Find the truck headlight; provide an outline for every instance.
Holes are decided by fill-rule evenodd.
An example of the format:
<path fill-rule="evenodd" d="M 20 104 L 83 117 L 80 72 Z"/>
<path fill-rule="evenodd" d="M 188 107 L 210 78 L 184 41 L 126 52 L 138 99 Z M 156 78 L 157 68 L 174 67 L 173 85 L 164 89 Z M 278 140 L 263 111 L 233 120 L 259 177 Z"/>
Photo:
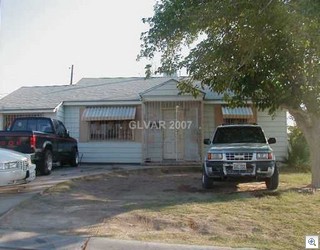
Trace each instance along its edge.
<path fill-rule="evenodd" d="M 223 154 L 221 153 L 208 153 L 207 155 L 207 159 L 210 160 L 221 160 L 223 158 Z"/>
<path fill-rule="evenodd" d="M 259 159 L 273 159 L 273 153 L 269 152 L 270 153 L 257 153 L 256 158 Z"/>

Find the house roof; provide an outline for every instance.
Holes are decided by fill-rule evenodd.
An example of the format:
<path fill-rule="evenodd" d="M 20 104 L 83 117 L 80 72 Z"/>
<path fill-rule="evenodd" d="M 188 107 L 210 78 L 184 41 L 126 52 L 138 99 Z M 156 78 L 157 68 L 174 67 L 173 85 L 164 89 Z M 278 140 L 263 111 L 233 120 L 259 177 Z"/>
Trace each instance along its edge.
<path fill-rule="evenodd" d="M 141 99 L 140 94 L 172 80 L 176 80 L 178 79 L 167 77 L 157 77 L 146 79 L 142 77 L 133 77 L 129 78 L 83 78 L 77 83 L 73 85 L 45 86 L 23 87 L 6 96 L 0 100 L 0 110 L 4 111 L 17 110 L 43 110 L 54 109 L 63 102 L 68 101 L 81 101 L 136 101 Z M 220 96 L 210 93 L 206 94 L 206 99 L 221 99 Z"/>
<path fill-rule="evenodd" d="M 157 78 L 151 78 L 146 80 L 143 78 L 82 78 L 77 84 L 71 85 L 23 87 L 6 96 L 0 100 L 0 110 L 17 110 L 40 109 L 55 109 L 62 101 L 92 101 L 115 100 L 139 100 L 140 98 L 139 93 L 170 80 L 172 78 L 166 78 L 161 77 Z"/>

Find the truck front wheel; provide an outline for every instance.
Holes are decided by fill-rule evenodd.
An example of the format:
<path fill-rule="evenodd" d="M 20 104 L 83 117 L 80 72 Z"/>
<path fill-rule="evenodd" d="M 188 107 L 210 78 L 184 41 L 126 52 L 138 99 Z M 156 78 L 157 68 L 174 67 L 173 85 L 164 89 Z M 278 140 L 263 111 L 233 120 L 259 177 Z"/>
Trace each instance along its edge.
<path fill-rule="evenodd" d="M 43 175 L 49 175 L 51 173 L 53 164 L 53 159 L 52 152 L 49 150 L 45 150 L 44 155 L 40 168 L 40 173 Z"/>
<path fill-rule="evenodd" d="M 204 169 L 203 168 L 202 175 L 202 187 L 205 189 L 209 189 L 213 188 L 213 180 L 207 176 L 207 175 Z"/>
<path fill-rule="evenodd" d="M 269 178 L 265 180 L 266 186 L 268 190 L 276 190 L 278 188 L 279 182 L 279 172 L 277 166 L 275 166 L 274 172 L 272 176 Z"/>

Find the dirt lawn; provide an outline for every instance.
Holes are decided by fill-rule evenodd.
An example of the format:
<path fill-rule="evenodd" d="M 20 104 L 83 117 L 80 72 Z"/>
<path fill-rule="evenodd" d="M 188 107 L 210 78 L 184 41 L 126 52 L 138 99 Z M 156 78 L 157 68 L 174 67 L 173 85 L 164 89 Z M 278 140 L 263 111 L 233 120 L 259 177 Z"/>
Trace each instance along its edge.
<path fill-rule="evenodd" d="M 49 189 L 34 198 L 23 203 L 0 220 L 1 227 L 16 230 L 65 234 L 104 236 L 122 239 L 129 239 L 159 241 L 177 243 L 216 245 L 222 245 L 226 236 L 232 238 L 241 245 L 241 237 L 261 235 L 265 225 L 256 224 L 253 218 L 246 214 L 251 208 L 246 201 L 254 200 L 259 207 L 259 199 L 265 197 L 277 200 L 282 194 L 278 192 L 267 192 L 264 182 L 242 184 L 238 185 L 234 183 L 220 183 L 212 190 L 203 190 L 201 186 L 201 174 L 200 169 L 190 168 L 184 170 L 180 168 L 139 170 L 127 172 L 120 171 L 98 176 L 81 178 L 63 183 Z M 222 221 L 218 215 L 230 217 L 226 223 Z M 231 209 L 218 208 L 226 203 L 230 205 Z M 267 216 L 268 210 L 261 209 L 262 214 L 257 216 Z M 236 207 L 236 212 L 231 211 L 233 202 Z M 276 229 L 274 235 L 270 235 L 270 239 L 277 236 Z M 267 225 L 267 220 L 261 222 Z M 252 246 L 256 245 L 253 239 Z"/>

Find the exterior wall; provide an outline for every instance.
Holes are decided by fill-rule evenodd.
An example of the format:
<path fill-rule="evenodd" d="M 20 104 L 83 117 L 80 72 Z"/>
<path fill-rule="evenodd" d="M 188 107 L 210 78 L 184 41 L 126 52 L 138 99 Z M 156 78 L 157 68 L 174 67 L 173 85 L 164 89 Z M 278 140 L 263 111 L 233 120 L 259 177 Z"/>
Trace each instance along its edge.
<path fill-rule="evenodd" d="M 288 147 L 287 126 L 287 122 L 286 111 L 282 110 L 281 110 L 276 113 L 276 115 L 274 119 L 266 112 L 260 112 L 259 110 L 257 120 L 258 120 L 258 124 L 261 125 L 264 131 L 267 138 L 271 137 L 275 137 L 277 139 L 277 143 L 272 145 L 271 145 L 275 153 L 277 161 L 283 161 L 287 159 L 288 153 Z"/>
<path fill-rule="evenodd" d="M 179 92 L 178 88 L 177 87 L 177 82 L 173 80 L 171 80 L 164 84 L 149 91 L 142 95 L 147 96 L 178 96 Z"/>
<path fill-rule="evenodd" d="M 73 137 L 79 141 L 80 135 L 80 107 L 69 106 L 65 106 L 64 109 L 64 124 L 67 130 L 69 130 L 69 134 Z"/>
<path fill-rule="evenodd" d="M 63 124 L 65 119 L 64 110 L 64 106 L 62 105 L 60 105 L 56 112 L 56 119 L 57 119 L 63 122 Z"/>
<path fill-rule="evenodd" d="M 208 139 L 212 139 L 213 134 L 216 127 L 215 122 L 215 116 L 216 118 L 215 109 L 215 105 L 209 104 L 204 104 L 203 119 L 203 139 L 210 138 Z M 210 146 L 208 145 L 204 145 L 203 143 L 203 148 L 202 157 L 204 157 Z"/>
<path fill-rule="evenodd" d="M 87 163 L 141 163 L 142 159 L 142 149 L 141 136 L 136 135 L 135 138 L 140 138 L 140 142 L 134 141 L 90 141 L 88 140 L 86 124 L 87 122 L 81 120 L 81 115 L 85 108 L 86 107 L 80 106 L 64 106 L 64 119 L 66 128 L 69 130 L 70 135 L 78 140 L 78 144 L 80 157 L 82 162 Z M 137 109 L 137 113 L 139 112 Z"/>
<path fill-rule="evenodd" d="M 46 117 L 54 119 L 57 119 L 57 114 L 52 112 L 48 113 L 43 113 L 43 116 Z"/>
<path fill-rule="evenodd" d="M 163 140 L 162 131 L 161 129 L 153 128 L 147 128 L 149 129 L 144 129 L 144 146 L 143 144 L 144 149 L 143 151 L 144 153 L 143 160 L 149 162 L 161 162 L 163 157 Z M 160 103 L 152 104 L 144 103 L 144 109 L 143 120 L 147 122 L 149 121 L 152 122 L 156 122 L 162 119 Z"/>
<path fill-rule="evenodd" d="M 141 143 L 133 142 L 129 142 L 93 142 L 79 143 L 79 151 L 82 162 L 89 163 L 136 163 L 140 164 L 141 162 L 142 150 Z"/>
<path fill-rule="evenodd" d="M 4 129 L 3 118 L 3 114 L 0 114 L 0 130 L 3 130 Z"/>

